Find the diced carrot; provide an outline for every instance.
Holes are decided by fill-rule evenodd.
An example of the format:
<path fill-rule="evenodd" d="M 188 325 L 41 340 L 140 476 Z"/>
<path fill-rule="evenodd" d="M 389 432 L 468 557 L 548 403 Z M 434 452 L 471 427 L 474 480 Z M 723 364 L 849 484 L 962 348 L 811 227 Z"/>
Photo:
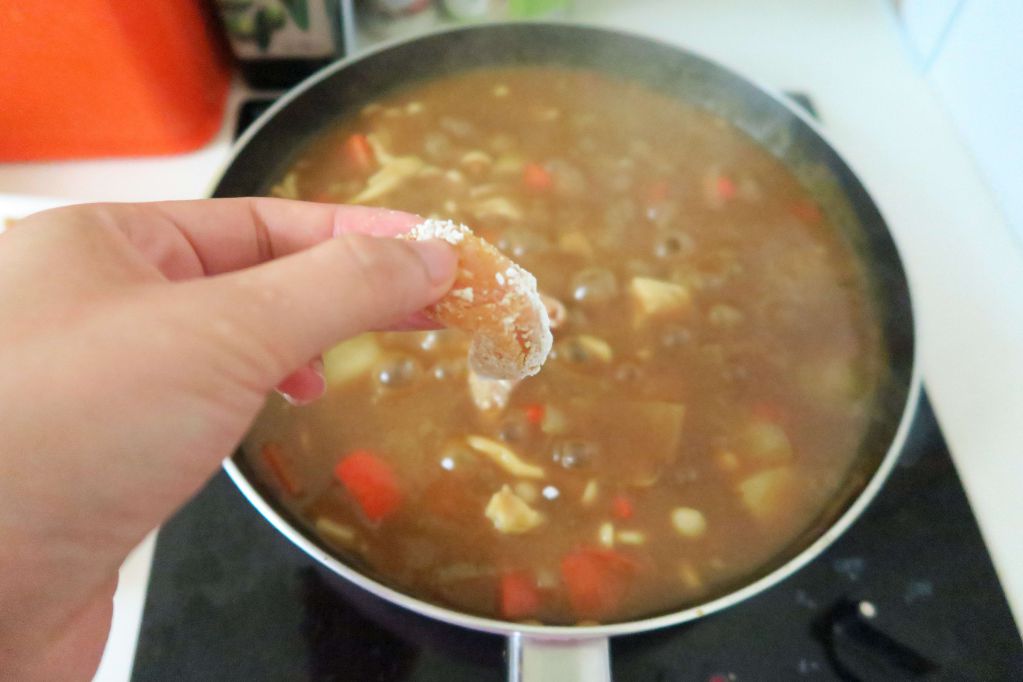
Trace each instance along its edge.
<path fill-rule="evenodd" d="M 646 199 L 647 203 L 654 204 L 662 202 L 668 198 L 670 187 L 666 180 L 659 180 L 650 185 L 646 193 Z"/>
<path fill-rule="evenodd" d="M 504 618 L 511 620 L 521 620 L 535 615 L 540 606 L 540 595 L 534 579 L 528 573 L 520 571 L 513 571 L 501 576 L 499 587 L 499 611 Z"/>
<path fill-rule="evenodd" d="M 818 205 L 810 200 L 803 199 L 793 202 L 789 207 L 789 212 L 799 220 L 810 225 L 817 225 L 822 221 L 823 215 Z"/>
<path fill-rule="evenodd" d="M 528 404 L 523 409 L 526 420 L 533 425 L 540 425 L 543 421 L 546 411 L 545 406 L 541 404 Z"/>
<path fill-rule="evenodd" d="M 618 606 L 627 593 L 633 578 L 639 567 L 638 563 L 622 554 L 611 550 L 591 548 L 583 548 L 569 553 L 562 559 L 561 566 L 562 579 L 566 588 L 569 602 L 578 617 L 598 619 Z"/>
<path fill-rule="evenodd" d="M 550 189 L 553 185 L 553 179 L 551 175 L 542 165 L 535 163 L 526 163 L 523 169 L 523 181 L 527 188 L 536 191 L 545 191 Z"/>
<path fill-rule="evenodd" d="M 344 150 L 345 156 L 352 165 L 359 170 L 368 171 L 374 166 L 375 158 L 373 151 L 366 136 L 362 134 L 356 133 L 350 136 L 346 141 L 344 145 Z"/>
<path fill-rule="evenodd" d="M 369 451 L 357 449 L 339 461 L 334 471 L 336 479 L 343 484 L 353 496 L 367 518 L 372 521 L 379 521 L 395 513 L 400 506 L 402 497 L 396 476 L 388 463 Z"/>
<path fill-rule="evenodd" d="M 616 495 L 611 502 L 611 513 L 615 518 L 623 520 L 630 519 L 633 515 L 634 511 L 632 503 L 629 498 L 623 495 Z"/>
<path fill-rule="evenodd" d="M 737 187 L 734 181 L 726 175 L 719 175 L 715 182 L 715 190 L 719 198 L 727 200 L 734 198 L 737 193 Z"/>
<path fill-rule="evenodd" d="M 263 459 L 282 489 L 291 496 L 299 495 L 302 491 L 301 482 L 293 474 L 285 462 L 283 451 L 280 445 L 276 443 L 266 443 L 261 451 Z"/>

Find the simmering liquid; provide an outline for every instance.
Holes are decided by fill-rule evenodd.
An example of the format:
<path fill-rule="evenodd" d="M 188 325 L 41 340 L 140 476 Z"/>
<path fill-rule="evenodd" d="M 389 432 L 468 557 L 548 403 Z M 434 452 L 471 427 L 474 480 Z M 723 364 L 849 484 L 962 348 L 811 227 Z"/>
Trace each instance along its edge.
<path fill-rule="evenodd" d="M 666 612 L 710 598 L 761 569 L 810 525 L 845 479 L 864 435 L 881 365 L 880 335 L 863 276 L 851 249 L 791 174 L 756 143 L 721 119 L 640 86 L 582 70 L 526 67 L 467 72 L 395 92 L 322 134 L 275 185 L 272 194 L 286 197 L 383 206 L 464 222 L 534 274 L 542 291 L 565 305 L 565 322 L 555 330 L 555 348 L 540 374 L 515 385 L 504 408 L 481 409 L 467 388 L 466 337 L 456 331 L 374 333 L 348 341 L 325 355 L 328 393 L 315 404 L 297 408 L 275 397 L 268 402 L 245 444 L 247 458 L 279 498 L 344 558 L 356 559 L 372 576 L 418 597 L 475 614 L 556 624 L 624 620 Z"/>

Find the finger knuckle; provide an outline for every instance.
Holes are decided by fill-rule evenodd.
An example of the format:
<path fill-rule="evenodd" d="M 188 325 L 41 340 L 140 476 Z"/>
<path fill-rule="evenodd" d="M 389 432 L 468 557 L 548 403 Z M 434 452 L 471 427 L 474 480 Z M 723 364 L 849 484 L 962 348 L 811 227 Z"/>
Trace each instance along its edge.
<path fill-rule="evenodd" d="M 410 270 L 421 267 L 416 256 L 406 244 L 400 241 L 360 236 L 347 237 L 347 247 L 351 263 L 363 285 L 374 294 L 386 291 L 393 296 L 410 297 L 414 292 L 413 287 L 409 286 L 410 280 L 408 276 Z"/>

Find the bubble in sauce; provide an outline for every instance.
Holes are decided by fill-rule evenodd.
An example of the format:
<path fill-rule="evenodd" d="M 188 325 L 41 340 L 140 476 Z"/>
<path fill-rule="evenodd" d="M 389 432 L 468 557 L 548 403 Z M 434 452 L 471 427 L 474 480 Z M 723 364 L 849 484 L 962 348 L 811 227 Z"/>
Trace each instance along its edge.
<path fill-rule="evenodd" d="M 654 246 L 654 255 L 659 258 L 664 259 L 672 259 L 686 256 L 694 252 L 695 245 L 693 239 L 689 234 L 680 230 L 670 230 L 656 239 Z"/>
<path fill-rule="evenodd" d="M 378 384 L 386 388 L 401 388 L 410 386 L 417 381 L 422 372 L 422 367 L 416 359 L 408 356 L 400 356 L 395 358 L 391 358 L 382 363 L 376 370 L 375 375 Z"/>
<path fill-rule="evenodd" d="M 598 452 L 598 446 L 591 441 L 580 439 L 569 438 L 567 439 L 560 439 L 555 442 L 552 453 L 552 460 L 565 469 L 573 469 L 584 468 L 590 465 Z"/>
<path fill-rule="evenodd" d="M 580 270 L 572 279 L 571 286 L 573 299 L 582 303 L 591 304 L 598 304 L 606 302 L 618 295 L 618 282 L 614 274 L 609 269 L 596 267 Z"/>

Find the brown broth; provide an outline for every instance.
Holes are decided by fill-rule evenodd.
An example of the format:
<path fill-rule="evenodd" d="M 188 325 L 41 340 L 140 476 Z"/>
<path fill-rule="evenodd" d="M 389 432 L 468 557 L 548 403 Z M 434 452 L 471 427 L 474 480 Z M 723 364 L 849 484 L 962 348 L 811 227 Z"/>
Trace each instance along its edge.
<path fill-rule="evenodd" d="M 306 150 L 273 191 L 274 195 L 350 203 L 379 165 L 361 169 L 345 151 L 352 135 L 370 133 L 389 155 L 421 159 L 417 175 L 367 203 L 463 221 L 537 276 L 540 288 L 568 306 L 568 322 L 555 332 L 555 351 L 540 374 L 517 385 L 508 407 L 497 414 L 478 411 L 466 388 L 466 339 L 456 331 L 375 334 L 344 344 L 326 357 L 329 393 L 315 404 L 299 408 L 271 398 L 244 445 L 253 466 L 303 520 L 336 523 L 320 535 L 343 556 L 359 556 L 379 579 L 419 597 L 475 614 L 554 623 L 626 620 L 698 603 L 758 572 L 810 525 L 846 478 L 865 431 L 881 362 L 879 330 L 854 253 L 781 163 L 720 118 L 644 88 L 585 71 L 527 67 L 468 72 L 396 92 L 325 133 Z M 401 506 L 380 522 L 372 522 L 332 472 L 340 458 L 364 449 L 390 464 L 399 482 Z M 544 519 L 522 534 L 501 533 L 483 511 L 504 484 Z M 683 288 L 689 302 L 645 318 L 629 282 L 638 275 Z M 524 461 L 543 470 L 540 479 L 512 475 L 466 443 L 469 434 L 504 442 Z M 502 614 L 500 592 L 509 573 L 524 581 L 537 602 Z M 280 445 L 279 460 L 301 489 L 289 496 L 260 452 L 267 442 Z M 541 164 L 552 186 L 530 188 L 524 178 L 526 163 Z M 581 336 L 605 341 L 612 357 L 601 359 L 601 349 Z M 584 547 L 585 560 L 564 560 Z"/>

